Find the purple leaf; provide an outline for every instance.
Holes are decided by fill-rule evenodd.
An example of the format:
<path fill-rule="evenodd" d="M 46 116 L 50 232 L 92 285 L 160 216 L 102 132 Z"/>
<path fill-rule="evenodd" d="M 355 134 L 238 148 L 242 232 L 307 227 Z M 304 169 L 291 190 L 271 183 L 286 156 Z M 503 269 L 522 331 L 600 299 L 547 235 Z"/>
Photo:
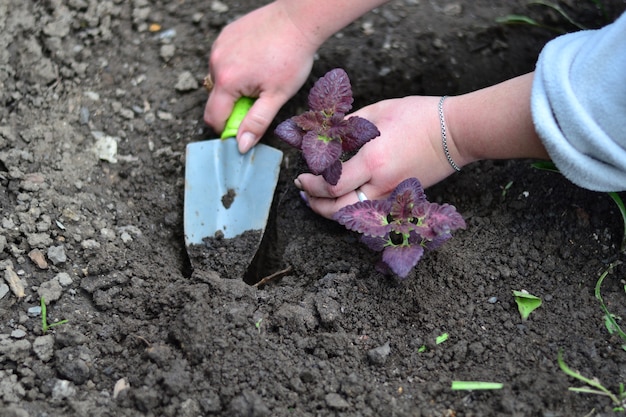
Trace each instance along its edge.
<path fill-rule="evenodd" d="M 309 106 L 311 110 L 323 112 L 328 115 L 332 115 L 336 113 L 348 113 L 352 107 L 353 100 L 351 86 L 349 78 L 347 74 L 343 69 L 338 68 L 330 71 L 324 76 L 317 80 L 310 92 L 309 97 Z"/>
<path fill-rule="evenodd" d="M 394 273 L 403 278 L 405 278 L 411 270 L 420 260 L 424 252 L 424 248 L 420 245 L 409 245 L 407 246 L 388 246 L 383 251 L 382 259 L 391 269 Z"/>
<path fill-rule="evenodd" d="M 325 124 L 326 117 L 320 112 L 312 111 L 308 111 L 300 115 L 292 117 L 296 124 L 304 131 L 313 131 L 319 134 L 326 133 L 323 132 Z"/>
<path fill-rule="evenodd" d="M 421 184 L 417 178 L 408 178 L 403 181 L 399 184 L 390 195 L 388 199 L 392 201 L 395 201 L 398 195 L 403 193 L 408 190 L 411 194 L 411 199 L 414 204 L 420 203 L 426 201 L 426 197 L 423 188 Z"/>
<path fill-rule="evenodd" d="M 326 169 L 321 174 L 327 183 L 331 185 L 337 185 L 338 182 L 341 176 L 342 170 L 342 162 L 338 159 L 333 163 Z"/>
<path fill-rule="evenodd" d="M 402 193 L 398 193 L 395 199 L 392 204 L 390 212 L 391 216 L 396 220 L 403 220 L 407 221 L 411 219 L 415 202 L 414 199 L 415 196 L 413 190 L 409 189 L 405 189 Z"/>
<path fill-rule="evenodd" d="M 302 144 L 302 140 L 305 132 L 297 126 L 296 122 L 291 118 L 285 121 L 284 121 L 277 126 L 275 130 L 275 134 L 281 139 L 290 145 L 299 149 L 301 149 Z"/>
<path fill-rule="evenodd" d="M 320 137 L 317 133 L 310 131 L 304 135 L 302 142 L 302 151 L 309 168 L 313 174 L 318 175 L 320 174 L 338 160 L 341 154 L 341 143 L 337 140 L 333 140 L 329 138 Z"/>
<path fill-rule="evenodd" d="M 453 236 L 447 232 L 446 234 L 442 234 L 438 235 L 433 239 L 431 240 L 427 240 L 424 245 L 426 250 L 433 250 L 437 249 Z"/>
<path fill-rule="evenodd" d="M 437 236 L 443 234 L 448 234 L 452 231 L 456 230 L 460 228 L 464 229 L 466 226 L 465 222 L 461 215 L 457 212 L 455 207 L 448 204 L 439 205 L 435 203 L 430 203 L 430 207 L 427 214 L 424 222 L 426 226 L 430 228 L 431 232 L 430 234 L 424 234 L 424 237 L 432 240 Z"/>
<path fill-rule="evenodd" d="M 383 251 L 387 243 L 387 239 L 385 237 L 373 236 L 361 235 L 361 242 L 365 244 L 368 248 L 374 251 L 379 252 Z"/>
<path fill-rule="evenodd" d="M 342 136 L 342 144 L 344 152 L 349 152 L 360 149 L 364 144 L 380 135 L 380 132 L 375 125 L 366 119 L 356 116 L 346 119 L 346 132 Z"/>
<path fill-rule="evenodd" d="M 365 236 L 383 237 L 391 230 L 391 226 L 387 222 L 388 203 L 383 200 L 366 200 L 342 208 L 334 214 L 333 219 L 347 228 L 347 229 L 361 233 Z"/>

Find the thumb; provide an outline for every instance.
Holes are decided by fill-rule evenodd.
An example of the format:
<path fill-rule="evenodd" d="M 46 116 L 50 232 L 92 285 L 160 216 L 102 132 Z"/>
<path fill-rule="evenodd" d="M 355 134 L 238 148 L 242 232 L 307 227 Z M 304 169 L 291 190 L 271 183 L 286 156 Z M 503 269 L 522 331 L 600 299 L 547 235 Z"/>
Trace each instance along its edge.
<path fill-rule="evenodd" d="M 238 131 L 237 138 L 239 150 L 242 154 L 247 152 L 259 141 L 266 131 L 280 108 L 287 100 L 281 98 L 273 99 L 260 97 L 255 102 L 248 112 L 246 116 L 241 123 Z"/>

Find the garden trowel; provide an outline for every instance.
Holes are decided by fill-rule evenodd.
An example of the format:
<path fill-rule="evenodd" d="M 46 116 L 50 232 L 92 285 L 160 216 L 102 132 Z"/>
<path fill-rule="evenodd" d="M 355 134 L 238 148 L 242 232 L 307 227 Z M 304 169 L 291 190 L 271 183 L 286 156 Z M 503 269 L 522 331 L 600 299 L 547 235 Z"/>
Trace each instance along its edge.
<path fill-rule="evenodd" d="M 266 145 L 258 144 L 245 154 L 239 152 L 235 138 L 239 125 L 255 100 L 242 96 L 236 103 L 220 139 L 201 141 L 188 144 L 186 148 L 186 161 L 184 203 L 184 230 L 186 246 L 203 243 L 204 238 L 234 238 L 247 231 L 260 231 L 259 243 L 265 229 L 279 175 L 283 152 Z"/>

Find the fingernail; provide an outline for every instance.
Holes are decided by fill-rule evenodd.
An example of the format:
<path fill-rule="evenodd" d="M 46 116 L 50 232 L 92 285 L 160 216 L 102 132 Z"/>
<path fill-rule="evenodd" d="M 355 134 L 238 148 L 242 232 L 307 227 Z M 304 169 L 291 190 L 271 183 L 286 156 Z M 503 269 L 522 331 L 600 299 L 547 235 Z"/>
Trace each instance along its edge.
<path fill-rule="evenodd" d="M 301 182 L 297 177 L 294 181 L 295 186 L 299 189 L 301 190 L 302 188 L 302 184 Z"/>
<path fill-rule="evenodd" d="M 256 139 L 255 135 L 253 133 L 249 132 L 245 132 L 241 134 L 239 145 L 239 149 L 241 153 L 246 153 L 253 145 Z"/>
<path fill-rule="evenodd" d="M 304 191 L 300 191 L 300 196 L 307 206 L 308 207 L 310 207 L 310 204 L 307 196 L 305 192 Z"/>

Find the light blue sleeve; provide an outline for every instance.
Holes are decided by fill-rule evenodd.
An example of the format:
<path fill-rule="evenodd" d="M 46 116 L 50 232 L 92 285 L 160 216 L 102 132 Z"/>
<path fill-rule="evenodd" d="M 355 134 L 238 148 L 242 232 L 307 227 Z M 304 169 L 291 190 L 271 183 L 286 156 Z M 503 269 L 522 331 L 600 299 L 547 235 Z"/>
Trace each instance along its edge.
<path fill-rule="evenodd" d="M 533 83 L 531 101 L 532 115 L 536 130 L 554 163 L 569 180 L 582 187 L 597 191 L 626 191 L 626 12 L 612 24 L 598 30 L 581 31 L 561 36 L 549 42 L 542 51 L 538 60 Z"/>

